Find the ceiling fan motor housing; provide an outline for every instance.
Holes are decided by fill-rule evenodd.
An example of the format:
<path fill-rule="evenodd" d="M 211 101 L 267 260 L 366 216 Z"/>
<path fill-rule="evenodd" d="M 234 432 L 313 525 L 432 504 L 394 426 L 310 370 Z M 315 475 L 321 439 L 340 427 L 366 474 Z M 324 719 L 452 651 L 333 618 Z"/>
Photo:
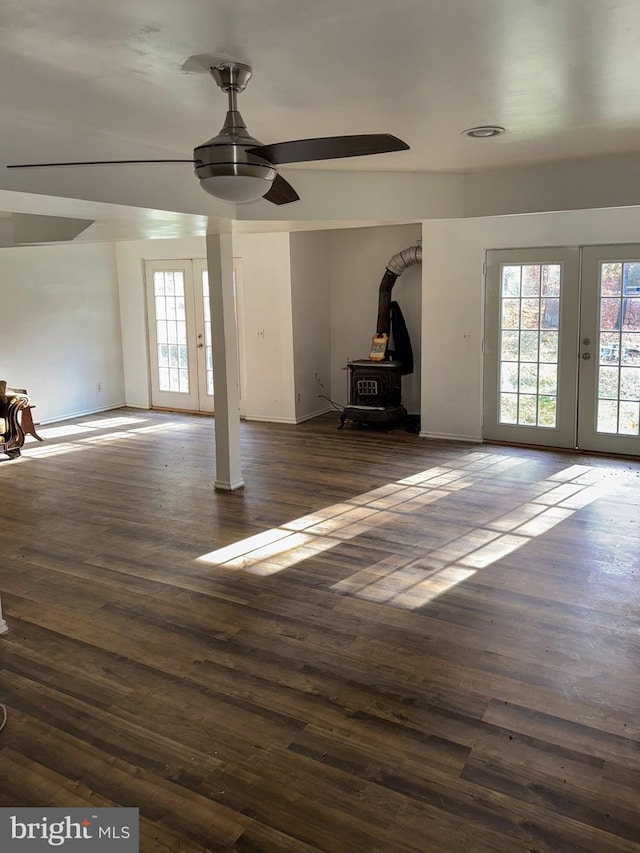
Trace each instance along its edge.
<path fill-rule="evenodd" d="M 195 173 L 204 189 L 217 197 L 231 201 L 248 201 L 264 195 L 269 189 L 278 171 L 271 163 L 255 154 L 248 153 L 248 149 L 261 145 L 259 141 L 250 136 L 243 126 L 244 134 L 230 134 L 225 132 L 226 128 L 218 135 L 194 149 Z M 243 193 L 243 183 L 247 191 Z M 225 189 L 228 180 L 229 186 Z M 245 182 L 238 179 L 244 178 Z M 228 113 L 227 118 L 232 114 Z"/>

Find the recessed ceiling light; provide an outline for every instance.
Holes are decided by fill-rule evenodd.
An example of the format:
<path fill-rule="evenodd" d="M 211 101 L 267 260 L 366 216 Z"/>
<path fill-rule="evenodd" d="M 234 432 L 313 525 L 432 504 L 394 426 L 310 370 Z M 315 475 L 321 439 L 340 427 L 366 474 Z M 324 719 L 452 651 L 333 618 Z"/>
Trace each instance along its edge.
<path fill-rule="evenodd" d="M 498 126 L 488 125 L 490 126 L 480 126 L 468 129 L 463 131 L 462 134 L 472 138 L 491 138 L 505 133 L 505 128 Z"/>

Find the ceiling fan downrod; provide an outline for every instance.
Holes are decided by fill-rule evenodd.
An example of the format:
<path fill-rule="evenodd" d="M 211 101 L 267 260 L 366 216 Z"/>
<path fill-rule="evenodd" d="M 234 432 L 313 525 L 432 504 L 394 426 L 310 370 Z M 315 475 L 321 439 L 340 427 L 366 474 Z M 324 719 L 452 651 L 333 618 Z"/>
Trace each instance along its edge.
<path fill-rule="evenodd" d="M 244 121 L 237 107 L 237 93 L 243 92 L 252 76 L 252 68 L 242 63 L 232 62 L 227 62 L 210 68 L 210 73 L 220 90 L 227 93 L 228 101 L 228 108 L 224 124 L 218 136 L 213 138 L 220 141 L 258 145 L 262 144 L 249 134 Z"/>

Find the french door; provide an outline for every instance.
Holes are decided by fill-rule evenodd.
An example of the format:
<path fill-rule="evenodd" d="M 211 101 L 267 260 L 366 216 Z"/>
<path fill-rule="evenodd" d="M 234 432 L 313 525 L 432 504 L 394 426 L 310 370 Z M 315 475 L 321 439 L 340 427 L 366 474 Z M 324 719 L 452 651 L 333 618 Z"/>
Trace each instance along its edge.
<path fill-rule="evenodd" d="M 151 402 L 153 407 L 214 412 L 212 351 L 211 344 L 208 281 L 203 286 L 202 265 L 206 271 L 205 261 L 178 260 L 174 261 L 146 261 L 146 278 L 151 379 Z"/>
<path fill-rule="evenodd" d="M 487 253 L 485 324 L 484 397 L 484 438 L 495 440 L 636 455 L 640 455 L 640 246 L 606 246 L 602 247 L 491 251 Z"/>

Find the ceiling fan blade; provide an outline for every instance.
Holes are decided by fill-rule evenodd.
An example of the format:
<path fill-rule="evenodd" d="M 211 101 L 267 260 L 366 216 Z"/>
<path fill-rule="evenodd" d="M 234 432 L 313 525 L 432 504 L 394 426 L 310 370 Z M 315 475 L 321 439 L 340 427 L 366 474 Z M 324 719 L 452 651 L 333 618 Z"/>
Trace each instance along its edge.
<path fill-rule="evenodd" d="M 262 197 L 265 199 L 277 205 L 285 204 L 299 200 L 299 196 L 293 187 L 279 174 L 277 174 L 268 192 Z"/>
<path fill-rule="evenodd" d="M 25 164 L 14 164 L 5 166 L 8 169 L 28 169 L 73 166 L 136 164 L 163 163 L 195 163 L 193 159 L 156 159 L 152 160 L 124 160 L 102 161 L 87 161 L 71 162 L 49 163 Z"/>
<path fill-rule="evenodd" d="M 406 143 L 391 134 L 362 134 L 355 135 L 306 139 L 259 146 L 248 149 L 249 153 L 256 154 L 275 164 L 287 164 L 299 162 L 325 160 L 392 152 L 410 149 Z"/>

